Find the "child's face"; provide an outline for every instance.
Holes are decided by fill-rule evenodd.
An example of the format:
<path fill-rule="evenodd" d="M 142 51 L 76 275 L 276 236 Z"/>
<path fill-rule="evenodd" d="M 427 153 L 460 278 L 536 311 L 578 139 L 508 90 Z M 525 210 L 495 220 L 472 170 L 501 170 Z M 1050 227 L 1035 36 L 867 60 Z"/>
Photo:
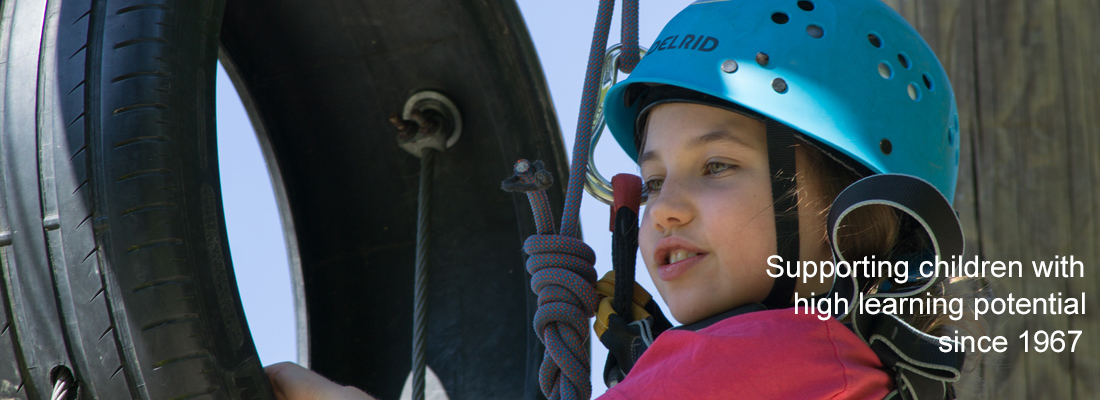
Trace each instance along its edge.
<path fill-rule="evenodd" d="M 764 123 L 739 114 L 712 107 L 683 103 L 658 105 L 649 115 L 645 145 L 639 160 L 642 177 L 650 191 L 639 235 L 640 250 L 652 279 L 677 321 L 688 323 L 749 303 L 762 301 L 770 291 L 773 281 L 766 273 L 766 258 L 776 253 L 775 229 Z"/>

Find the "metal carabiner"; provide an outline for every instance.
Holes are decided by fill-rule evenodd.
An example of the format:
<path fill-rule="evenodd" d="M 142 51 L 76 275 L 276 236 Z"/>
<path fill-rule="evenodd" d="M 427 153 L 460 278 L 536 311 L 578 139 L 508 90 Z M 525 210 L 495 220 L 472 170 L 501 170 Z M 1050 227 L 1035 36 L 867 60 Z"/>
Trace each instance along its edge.
<path fill-rule="evenodd" d="M 585 190 L 596 199 L 611 206 L 614 201 L 612 184 L 598 172 L 594 159 L 595 149 L 598 142 L 606 125 L 603 106 L 605 97 L 610 88 L 616 84 L 618 79 L 618 70 L 617 65 L 621 52 L 621 43 L 609 47 L 605 55 L 604 64 L 601 76 L 601 88 L 594 120 L 592 126 L 592 133 L 590 141 L 590 150 L 588 156 L 588 165 L 585 182 Z M 639 45 L 640 56 L 645 56 L 648 49 Z M 646 197 L 643 191 L 641 204 L 645 205 Z"/>

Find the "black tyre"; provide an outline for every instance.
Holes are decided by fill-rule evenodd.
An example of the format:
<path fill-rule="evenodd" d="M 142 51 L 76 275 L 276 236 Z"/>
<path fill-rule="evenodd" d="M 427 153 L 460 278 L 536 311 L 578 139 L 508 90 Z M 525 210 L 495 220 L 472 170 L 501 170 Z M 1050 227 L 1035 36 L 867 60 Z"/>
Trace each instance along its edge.
<path fill-rule="evenodd" d="M 271 397 L 245 321 L 232 272 L 221 207 L 213 111 L 214 74 L 223 1 L 154 1 L 3 1 L 3 104 L 0 152 L 2 207 L 0 214 L 3 313 L 0 317 L 0 398 L 42 399 L 51 397 L 53 369 L 68 368 L 75 376 L 83 399 L 185 399 L 189 398 L 254 399 Z"/>
<path fill-rule="evenodd" d="M 536 377 L 543 351 L 530 327 L 534 304 L 519 245 L 534 229 L 527 199 L 498 191 L 516 158 L 542 158 L 560 179 L 565 176 L 564 150 L 542 74 L 518 9 L 512 2 L 425 0 L 413 8 L 401 2 L 346 0 L 7 0 L 0 3 L 0 82 L 4 95 L 0 119 L 0 398 L 48 399 L 56 377 L 71 371 L 84 399 L 267 399 L 271 396 L 245 321 L 232 272 L 220 196 L 214 122 L 214 68 L 219 52 L 249 109 L 272 171 L 288 231 L 299 290 L 300 346 L 309 366 L 342 383 L 355 385 L 384 398 L 396 398 L 409 372 L 412 292 L 418 160 L 398 148 L 386 117 L 418 90 L 433 89 L 449 95 L 463 112 L 463 139 L 437 159 L 431 259 L 427 361 L 452 399 L 540 398 Z M 564 189 L 559 184 L 548 194 L 559 211 Z"/>

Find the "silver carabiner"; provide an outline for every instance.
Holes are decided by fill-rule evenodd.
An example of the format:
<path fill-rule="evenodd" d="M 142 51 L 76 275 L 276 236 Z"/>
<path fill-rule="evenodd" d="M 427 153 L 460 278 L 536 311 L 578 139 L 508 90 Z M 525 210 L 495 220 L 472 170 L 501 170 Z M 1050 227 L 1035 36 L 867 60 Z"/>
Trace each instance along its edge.
<path fill-rule="evenodd" d="M 603 105 L 607 92 L 617 83 L 618 77 L 617 63 L 621 53 L 621 43 L 609 47 L 605 55 L 604 64 L 601 76 L 601 88 L 594 120 L 593 120 L 587 171 L 585 179 L 585 190 L 596 199 L 611 206 L 614 201 L 612 184 L 599 173 L 594 160 L 595 148 L 606 126 Z M 648 50 L 644 47 L 639 46 L 640 56 L 644 56 Z M 646 199 L 644 193 L 640 203 L 645 204 Z"/>

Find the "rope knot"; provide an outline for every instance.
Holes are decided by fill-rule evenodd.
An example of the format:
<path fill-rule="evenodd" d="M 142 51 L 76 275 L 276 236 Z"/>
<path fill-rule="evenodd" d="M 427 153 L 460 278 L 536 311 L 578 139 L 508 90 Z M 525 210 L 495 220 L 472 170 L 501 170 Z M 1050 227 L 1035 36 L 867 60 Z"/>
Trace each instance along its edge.
<path fill-rule="evenodd" d="M 524 244 L 524 251 L 528 254 L 527 269 L 532 276 L 531 285 L 538 298 L 538 309 L 534 317 L 535 332 L 545 344 L 547 355 L 540 370 L 540 385 L 549 398 L 588 398 L 591 394 L 589 359 L 586 343 L 589 335 L 589 319 L 595 315 L 599 300 L 594 287 L 598 277 L 594 268 L 595 253 L 589 246 L 579 239 L 566 235 L 544 234 L 530 236 Z"/>

